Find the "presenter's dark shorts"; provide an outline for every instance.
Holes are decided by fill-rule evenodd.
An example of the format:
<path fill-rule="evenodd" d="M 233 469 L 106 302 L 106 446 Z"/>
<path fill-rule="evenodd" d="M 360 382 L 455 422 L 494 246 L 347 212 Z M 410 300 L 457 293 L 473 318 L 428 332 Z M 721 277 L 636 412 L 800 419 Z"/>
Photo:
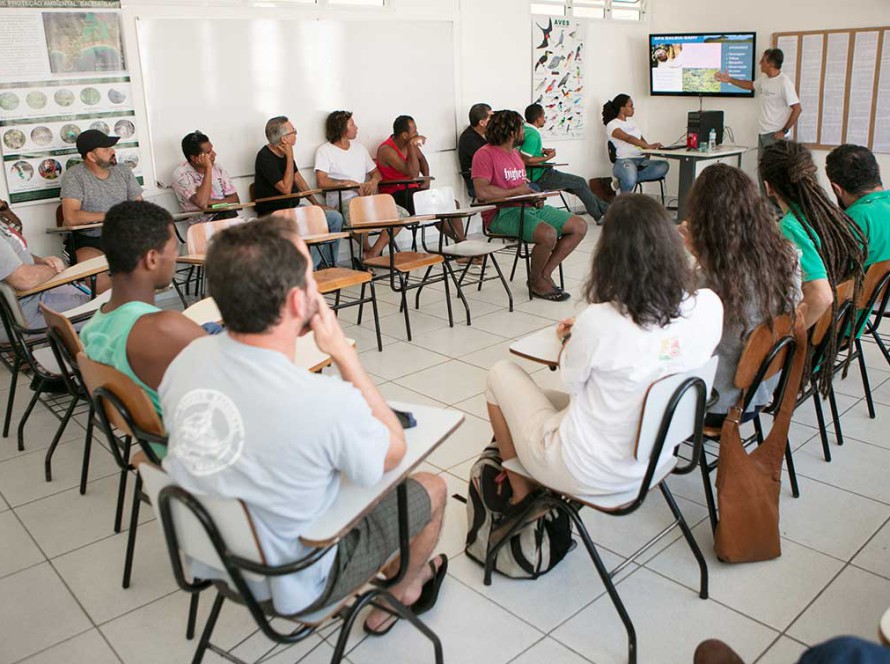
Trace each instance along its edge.
<path fill-rule="evenodd" d="M 326 587 L 322 594 L 305 613 L 321 609 L 345 598 L 352 594 L 370 579 L 399 552 L 399 517 L 397 491 L 393 488 L 364 520 L 339 543 L 336 556 L 330 571 Z M 420 483 L 410 478 L 406 481 L 409 531 L 409 538 L 416 536 L 431 519 L 431 505 L 429 495 Z"/>

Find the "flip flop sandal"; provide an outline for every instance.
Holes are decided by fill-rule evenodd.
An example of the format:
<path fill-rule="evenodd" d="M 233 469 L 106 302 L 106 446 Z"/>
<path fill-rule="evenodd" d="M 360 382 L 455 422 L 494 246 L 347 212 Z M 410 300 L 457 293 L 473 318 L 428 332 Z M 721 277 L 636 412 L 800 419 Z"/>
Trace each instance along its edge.
<path fill-rule="evenodd" d="M 540 294 L 534 291 L 531 291 L 532 296 L 536 298 L 556 302 L 563 302 L 571 298 L 570 294 L 557 288 L 555 290 L 545 294 Z"/>
<path fill-rule="evenodd" d="M 371 629 L 368 625 L 366 620 L 363 624 L 363 630 L 367 635 L 375 637 L 381 637 L 389 633 L 396 624 L 401 618 L 398 614 L 383 606 L 373 603 L 372 606 L 385 612 L 390 614 L 388 618 L 382 623 L 383 629 Z"/>
<path fill-rule="evenodd" d="M 433 560 L 428 562 L 433 572 L 433 576 L 423 585 L 421 593 L 417 601 L 410 607 L 414 614 L 418 616 L 427 612 L 433 608 L 437 601 L 440 589 L 447 573 L 448 563 L 448 558 L 446 554 L 441 554 L 436 558 L 441 558 L 441 562 L 437 570 Z"/>

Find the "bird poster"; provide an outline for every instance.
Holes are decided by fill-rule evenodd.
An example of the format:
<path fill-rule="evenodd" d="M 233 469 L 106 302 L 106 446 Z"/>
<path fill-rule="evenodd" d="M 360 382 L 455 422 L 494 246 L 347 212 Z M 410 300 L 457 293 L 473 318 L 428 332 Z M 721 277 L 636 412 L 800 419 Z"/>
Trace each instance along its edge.
<path fill-rule="evenodd" d="M 533 68 L 531 101 L 544 107 L 545 123 L 541 131 L 542 138 L 553 140 L 581 138 L 584 134 L 583 72 L 584 49 L 583 22 L 562 18 L 532 16 L 532 64 Z"/>

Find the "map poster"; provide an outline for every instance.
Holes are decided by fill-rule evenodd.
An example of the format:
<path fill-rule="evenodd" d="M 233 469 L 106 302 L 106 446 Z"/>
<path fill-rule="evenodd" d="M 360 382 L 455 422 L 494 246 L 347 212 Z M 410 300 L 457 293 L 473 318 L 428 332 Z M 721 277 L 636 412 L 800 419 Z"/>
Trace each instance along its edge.
<path fill-rule="evenodd" d="M 121 138 L 116 150 L 118 161 L 131 167 L 141 182 L 138 131 L 121 32 L 119 2 L 108 0 L 0 0 L 0 150 L 11 203 L 17 203 L 55 198 L 59 195 L 61 174 L 82 160 L 74 145 L 80 133 L 88 129 L 96 129 Z"/>
<path fill-rule="evenodd" d="M 546 123 L 541 130 L 542 137 L 550 140 L 582 138 L 584 134 L 583 72 L 584 46 L 584 25 L 581 21 L 561 18 L 536 16 L 532 18 L 532 101 L 544 107 Z"/>

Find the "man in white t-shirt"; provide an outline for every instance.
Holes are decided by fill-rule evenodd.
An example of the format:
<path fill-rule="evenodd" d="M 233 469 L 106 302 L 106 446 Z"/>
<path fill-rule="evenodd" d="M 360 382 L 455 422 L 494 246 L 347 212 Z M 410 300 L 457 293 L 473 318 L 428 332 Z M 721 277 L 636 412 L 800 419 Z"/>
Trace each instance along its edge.
<path fill-rule="evenodd" d="M 764 75 L 753 81 L 732 78 L 725 72 L 715 73 L 715 79 L 722 83 L 727 83 L 746 90 L 754 90 L 760 97 L 760 103 L 758 123 L 758 131 L 759 135 L 758 146 L 761 151 L 767 146 L 784 139 L 795 125 L 802 111 L 801 104 L 792 80 L 781 71 L 785 59 L 782 49 L 766 49 L 759 62 L 760 70 Z M 760 179 L 761 192 L 765 190 Z"/>
<path fill-rule="evenodd" d="M 215 235 L 205 260 L 209 289 L 226 325 L 225 333 L 193 341 L 170 364 L 159 388 L 170 449 L 163 466 L 179 486 L 199 495 L 241 499 L 250 514 L 266 562 L 274 566 L 300 559 L 313 551 L 300 542 L 300 535 L 334 503 L 344 477 L 361 486 L 373 486 L 405 456 L 406 444 L 403 429 L 349 344 L 336 317 L 316 288 L 308 252 L 292 221 L 274 216 L 232 227 Z M 330 605 L 348 596 L 390 562 L 399 551 L 399 513 L 395 492 L 390 493 L 336 546 L 309 567 L 293 574 L 273 577 L 253 588 L 260 601 L 271 598 L 278 613 L 285 616 Z M 419 472 L 407 479 L 407 516 L 410 535 L 409 565 L 404 578 L 391 589 L 394 596 L 418 614 L 433 607 L 446 569 L 444 555 L 428 561 L 440 531 L 447 489 L 441 477 Z M 318 348 L 331 356 L 340 377 L 315 374 L 293 364 L 296 349 L 310 328 Z M 365 620 L 365 632 L 384 635 L 394 621 L 391 615 L 376 607 Z M 219 578 L 222 572 L 196 564 L 191 569 L 199 578 Z M 383 570 L 391 575 L 398 563 Z"/>
<path fill-rule="evenodd" d="M 357 141 L 358 128 L 350 111 L 334 111 L 326 118 L 326 134 L 327 142 L 317 149 L 315 162 L 316 182 L 320 189 L 345 185 L 359 186 L 357 190 L 347 190 L 340 192 L 327 192 L 326 197 L 326 204 L 334 208 L 338 205 L 341 195 L 343 204 L 341 211 L 347 226 L 350 222 L 349 207 L 348 201 L 356 196 L 374 195 L 378 193 L 378 185 L 383 178 L 365 146 Z M 389 242 L 389 231 L 383 231 L 371 248 L 366 235 L 362 235 L 364 258 L 379 257 Z M 398 207 L 400 217 L 410 216 L 406 209 Z"/>

